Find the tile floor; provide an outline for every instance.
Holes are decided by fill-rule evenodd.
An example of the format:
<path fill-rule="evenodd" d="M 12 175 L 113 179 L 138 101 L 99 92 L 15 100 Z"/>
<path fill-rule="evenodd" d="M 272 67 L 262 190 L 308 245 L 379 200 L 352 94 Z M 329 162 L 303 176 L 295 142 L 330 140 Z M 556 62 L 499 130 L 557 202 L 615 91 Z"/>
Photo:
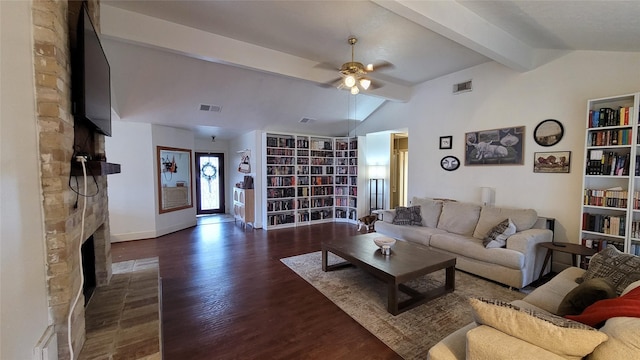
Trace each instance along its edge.
<path fill-rule="evenodd" d="M 83 360 L 106 359 L 112 360 L 129 359 L 158 360 L 162 359 L 161 351 L 160 308 L 159 296 L 160 290 L 158 266 L 158 258 L 150 258 L 114 263 L 112 280 L 108 286 L 100 287 L 96 289 L 85 311 L 86 317 L 86 340 L 78 358 Z"/>

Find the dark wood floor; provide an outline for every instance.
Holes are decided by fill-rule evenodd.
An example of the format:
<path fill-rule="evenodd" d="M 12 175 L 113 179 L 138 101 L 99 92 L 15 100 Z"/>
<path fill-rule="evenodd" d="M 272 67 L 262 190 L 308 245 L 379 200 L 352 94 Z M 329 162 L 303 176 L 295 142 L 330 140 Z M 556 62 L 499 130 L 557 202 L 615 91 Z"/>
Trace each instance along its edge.
<path fill-rule="evenodd" d="M 202 225 L 154 239 L 112 244 L 113 262 L 158 256 L 163 289 L 163 351 L 165 360 L 180 359 L 402 359 L 398 355 L 366 330 L 309 284 L 278 260 L 282 258 L 320 250 L 321 239 L 357 234 L 355 225 L 333 223 L 279 230 L 242 230 L 240 226 L 230 222 Z"/>

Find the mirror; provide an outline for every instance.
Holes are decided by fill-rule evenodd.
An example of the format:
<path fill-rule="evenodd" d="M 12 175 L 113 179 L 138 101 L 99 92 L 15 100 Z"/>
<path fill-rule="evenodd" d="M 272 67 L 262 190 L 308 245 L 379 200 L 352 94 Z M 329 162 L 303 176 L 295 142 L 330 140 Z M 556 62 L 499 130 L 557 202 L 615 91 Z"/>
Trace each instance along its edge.
<path fill-rule="evenodd" d="M 158 146 L 157 150 L 159 213 L 164 213 L 192 207 L 191 159 L 191 150 Z"/>

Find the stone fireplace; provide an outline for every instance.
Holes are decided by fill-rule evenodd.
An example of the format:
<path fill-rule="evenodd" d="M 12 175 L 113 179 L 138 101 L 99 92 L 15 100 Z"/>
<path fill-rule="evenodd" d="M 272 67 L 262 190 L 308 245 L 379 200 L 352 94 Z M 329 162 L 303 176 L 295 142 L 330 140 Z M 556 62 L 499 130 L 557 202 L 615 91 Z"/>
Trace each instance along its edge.
<path fill-rule="evenodd" d="M 111 276 L 111 260 L 107 186 L 107 176 L 88 177 L 88 188 L 84 190 L 82 176 L 71 177 L 71 163 L 74 150 L 74 121 L 71 111 L 71 94 L 70 37 L 74 37 L 76 22 L 82 2 L 63 0 L 33 0 L 32 6 L 35 90 L 36 94 L 39 149 L 41 164 L 41 183 L 43 199 L 42 207 L 45 225 L 48 305 L 51 320 L 55 327 L 58 343 L 59 359 L 68 359 L 70 354 L 68 343 L 68 316 L 77 293 L 81 291 L 80 258 L 80 245 L 92 236 L 94 244 L 96 285 L 100 287 L 109 283 Z M 71 336 L 75 358 L 79 354 L 86 338 L 84 302 L 81 296 L 71 315 Z M 92 18 L 99 30 L 99 0 L 89 0 L 88 7 Z M 94 141 L 95 153 L 104 154 L 104 136 L 96 135 Z M 87 201 L 83 230 L 81 229 L 83 203 Z M 95 194 L 95 196 L 79 196 L 76 192 L 83 194 Z"/>

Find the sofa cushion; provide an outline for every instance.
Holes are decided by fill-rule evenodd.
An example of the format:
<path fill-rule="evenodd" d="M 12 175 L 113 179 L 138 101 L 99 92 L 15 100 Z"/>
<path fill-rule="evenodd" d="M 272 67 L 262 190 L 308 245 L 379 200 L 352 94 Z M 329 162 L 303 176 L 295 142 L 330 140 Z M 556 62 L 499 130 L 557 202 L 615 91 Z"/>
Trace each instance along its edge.
<path fill-rule="evenodd" d="M 579 285 L 575 282 L 576 277 L 582 276 L 586 271 L 577 267 L 570 267 L 565 269 L 555 276 L 549 281 L 538 287 L 524 298 L 523 300 L 530 304 L 534 305 L 547 311 L 553 313 L 557 313 L 558 308 L 563 299 L 570 291 Z"/>
<path fill-rule="evenodd" d="M 433 247 L 451 253 L 460 255 L 469 258 L 514 269 L 522 269 L 525 263 L 524 254 L 514 250 L 499 248 L 495 248 L 489 249 L 485 248 L 481 240 L 468 236 L 464 236 L 448 233 L 433 234 L 429 244 Z"/>
<path fill-rule="evenodd" d="M 587 358 L 589 360 L 609 360 L 613 359 L 620 360 L 635 360 L 640 359 L 640 331 L 640 319 L 627 317 L 618 317 L 607 320 L 605 324 L 599 331 L 608 335 L 609 339 L 597 347 Z"/>
<path fill-rule="evenodd" d="M 515 226 L 517 232 L 529 229 L 537 222 L 537 212 L 532 209 L 522 209 L 502 208 L 487 206 L 483 206 L 476 226 L 473 233 L 473 236 L 479 239 L 484 239 L 492 228 L 507 218 L 511 219 Z"/>
<path fill-rule="evenodd" d="M 393 224 L 398 225 L 409 225 L 411 224 L 412 216 L 412 210 L 406 207 L 399 206 L 395 208 L 395 215 L 392 221 Z"/>
<path fill-rule="evenodd" d="M 597 326 L 610 318 L 619 317 L 631 317 L 640 318 L 640 288 L 636 288 L 625 294 L 616 298 L 601 300 L 589 306 L 579 315 L 568 315 L 564 317 L 592 326 Z"/>
<path fill-rule="evenodd" d="M 621 252 L 610 244 L 607 248 L 594 255 L 589 262 L 589 267 L 585 274 L 580 278 L 575 281 L 579 283 L 594 278 L 606 278 L 615 286 L 617 294 L 621 294 L 624 289 L 632 283 L 640 279 L 640 257 Z"/>
<path fill-rule="evenodd" d="M 569 359 L 580 359 L 593 351 L 598 345 L 607 340 L 608 336 L 586 325 L 544 312 L 521 308 L 501 301 L 476 298 L 470 298 L 469 301 L 471 305 L 474 318 L 479 324 L 487 325 L 519 339 L 523 340 L 549 351 Z"/>
<path fill-rule="evenodd" d="M 487 235 L 483 241 L 483 245 L 487 248 L 501 248 L 506 246 L 506 241 L 509 236 L 513 235 L 516 231 L 516 227 L 510 219 L 505 219 L 493 228 Z"/>
<path fill-rule="evenodd" d="M 468 203 L 454 202 L 444 202 L 442 206 L 442 211 L 436 227 L 455 234 L 469 236 L 473 233 L 478 221 L 481 207 L 478 205 Z M 495 226 L 499 221 L 492 225 Z"/>
<path fill-rule="evenodd" d="M 422 226 L 436 228 L 438 223 L 442 208 L 443 201 L 426 198 L 422 198 L 414 197 L 410 203 L 415 206 L 420 206 L 420 212 L 422 219 Z"/>
<path fill-rule="evenodd" d="M 432 228 L 419 226 L 401 225 L 395 225 L 384 222 L 377 222 L 375 226 L 377 232 L 383 235 L 424 245 L 429 247 L 431 235 L 435 234 L 447 233 L 443 230 Z"/>
<path fill-rule="evenodd" d="M 601 278 L 594 278 L 585 281 L 567 294 L 559 305 L 558 310 L 556 314 L 560 316 L 571 315 L 576 315 L 582 313 L 587 307 L 600 300 L 613 298 L 617 296 L 616 293 L 615 288 L 607 279 Z"/>

